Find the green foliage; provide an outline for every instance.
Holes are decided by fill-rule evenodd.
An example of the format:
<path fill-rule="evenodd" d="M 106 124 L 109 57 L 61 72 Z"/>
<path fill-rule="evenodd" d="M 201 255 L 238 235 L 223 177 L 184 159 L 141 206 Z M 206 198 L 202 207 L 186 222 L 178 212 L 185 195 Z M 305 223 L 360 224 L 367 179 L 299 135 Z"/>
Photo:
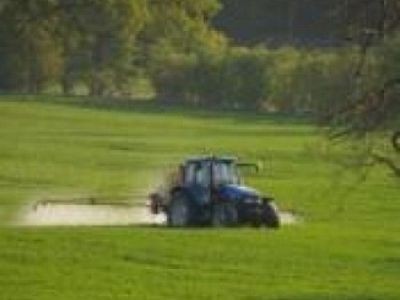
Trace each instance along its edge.
<path fill-rule="evenodd" d="M 87 83 L 92 95 L 102 95 L 118 90 L 122 90 L 123 85 L 131 75 L 133 67 L 134 49 L 135 38 L 144 25 L 148 17 L 146 0 L 135 1 L 129 0 L 109 0 L 105 1 L 95 0 L 90 0 L 74 4 L 71 8 L 62 6 L 61 25 L 65 58 L 66 63 L 64 73 L 66 82 L 69 78 L 77 77 L 72 74 L 81 72 L 80 79 Z M 71 86 L 69 82 L 64 83 Z"/>
<path fill-rule="evenodd" d="M 319 111 L 327 113 L 346 99 L 351 91 L 352 77 L 354 70 L 354 65 L 353 61 L 356 52 L 351 49 L 342 49 L 333 51 L 315 50 L 296 50 L 292 48 L 287 48 L 276 51 L 274 55 L 274 60 L 275 64 L 271 81 L 271 95 L 272 101 L 278 110 L 290 112 L 315 112 Z"/>
<path fill-rule="evenodd" d="M 166 45 L 173 48 L 175 52 L 182 53 L 187 53 L 196 52 L 213 49 L 218 50 L 225 42 L 224 37 L 209 26 L 210 18 L 220 10 L 219 0 L 199 0 L 195 1 L 187 0 L 173 0 L 169 1 L 157 0 L 150 0 L 149 5 L 149 9 L 151 18 L 141 36 L 145 46 L 155 49 Z"/>
<path fill-rule="evenodd" d="M 160 99 L 165 100 L 199 105 L 238 108 L 269 110 L 292 113 L 313 113 L 321 111 L 329 112 L 346 101 L 353 88 L 352 76 L 355 68 L 354 58 L 357 54 L 356 49 L 326 50 L 301 50 L 293 48 L 285 48 L 270 50 L 262 47 L 247 48 L 230 47 L 216 53 L 212 52 L 186 55 L 164 54 L 164 59 L 155 60 L 157 67 L 152 74 Z"/>
<path fill-rule="evenodd" d="M 232 48 L 220 53 L 216 53 L 210 52 L 197 55 L 188 55 L 179 57 L 172 55 L 166 60 L 157 64 L 162 67 L 153 73 L 154 80 L 156 88 L 161 96 L 161 100 L 169 100 L 182 101 L 183 103 L 206 106 L 214 106 L 240 108 L 248 108 L 255 109 L 261 106 L 267 95 L 267 66 L 269 62 L 268 53 L 264 51 L 256 49 L 252 50 L 244 48 Z"/>
<path fill-rule="evenodd" d="M 30 1 L 10 1 L 5 3 L 0 14 L 2 29 L 0 33 L 3 44 L 0 54 L 0 60 L 3 66 L 0 76 L 0 83 L 7 89 L 26 90 L 34 93 L 43 90 L 45 84 L 58 82 L 62 79 L 65 93 L 69 93 L 75 83 L 85 81 L 90 88 L 92 94 L 103 94 L 115 88 L 119 88 L 125 78 L 129 76 L 133 66 L 134 42 L 136 36 L 143 26 L 148 15 L 146 11 L 147 0 L 91 0 L 72 3 L 68 1 L 34 0 Z"/>
<path fill-rule="evenodd" d="M 220 71 L 219 78 L 221 86 L 217 86 L 217 95 L 224 106 L 232 106 L 235 108 L 245 108 L 256 109 L 261 107 L 267 99 L 269 90 L 267 85 L 269 77 L 268 68 L 270 61 L 268 54 L 264 51 L 257 49 L 252 50 L 244 48 L 232 49 L 222 62 L 222 67 Z"/>
<path fill-rule="evenodd" d="M 188 75 L 189 70 L 199 63 L 199 56 L 217 54 L 224 51 L 227 47 L 227 41 L 223 35 L 209 27 L 209 19 L 220 9 L 218 0 L 205 0 L 197 1 L 181 0 L 167 1 L 156 0 L 150 2 L 149 7 L 151 18 L 139 37 L 139 44 L 142 56 L 141 64 L 149 75 L 153 80 L 159 93 L 159 97 L 170 101 L 179 102 L 184 89 L 189 89 L 191 88 L 183 86 L 188 83 L 184 77 Z M 174 77 L 179 77 L 178 81 L 174 81 Z M 175 91 L 175 89 L 181 90 L 183 91 Z"/>
<path fill-rule="evenodd" d="M 28 91 L 34 93 L 44 90 L 46 85 L 61 83 L 64 94 L 71 94 L 76 86 L 85 84 L 92 95 L 125 94 L 135 76 L 145 73 L 140 69 L 150 70 L 159 59 L 160 48 L 169 48 L 171 53 L 184 54 L 206 51 L 218 51 L 227 44 L 223 36 L 209 27 L 209 20 L 220 8 L 218 0 L 185 1 L 181 0 L 171 1 L 129 0 L 97 0 L 77 1 L 55 0 L 34 0 L 30 1 L 3 1 L 0 13 L 1 24 L 0 37 L 3 44 L 0 50 L 0 88 L 5 90 Z"/>
<path fill-rule="evenodd" d="M 33 1 L 9 1 L 4 3 L 0 15 L 1 24 L 0 31 L 0 38 L 1 42 L 0 53 L 0 61 L 1 65 L 0 74 L 0 89 L 17 89 L 28 92 L 35 93 L 43 89 L 45 85 L 55 81 L 60 77 L 62 64 L 61 49 L 57 41 L 57 37 L 54 29 L 57 23 L 56 17 L 54 13 L 55 5 L 53 1 L 39 0 Z"/>

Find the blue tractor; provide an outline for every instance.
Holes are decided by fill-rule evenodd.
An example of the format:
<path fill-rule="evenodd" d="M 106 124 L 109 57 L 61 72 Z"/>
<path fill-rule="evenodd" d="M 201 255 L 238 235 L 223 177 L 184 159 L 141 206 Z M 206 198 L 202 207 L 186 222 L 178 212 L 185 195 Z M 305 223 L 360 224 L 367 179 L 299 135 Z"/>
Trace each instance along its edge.
<path fill-rule="evenodd" d="M 239 175 L 239 166 L 252 166 L 248 164 L 239 164 L 235 158 L 210 156 L 189 159 L 179 166 L 178 171 L 170 178 L 170 183 L 166 191 L 150 194 L 150 201 L 151 213 L 156 214 L 163 212 L 167 217 L 167 224 L 172 227 L 203 226 L 228 227 L 243 224 L 251 224 L 255 226 L 265 225 L 270 228 L 278 228 L 280 224 L 278 210 L 270 197 L 261 196 L 259 192 L 243 185 L 243 181 Z"/>

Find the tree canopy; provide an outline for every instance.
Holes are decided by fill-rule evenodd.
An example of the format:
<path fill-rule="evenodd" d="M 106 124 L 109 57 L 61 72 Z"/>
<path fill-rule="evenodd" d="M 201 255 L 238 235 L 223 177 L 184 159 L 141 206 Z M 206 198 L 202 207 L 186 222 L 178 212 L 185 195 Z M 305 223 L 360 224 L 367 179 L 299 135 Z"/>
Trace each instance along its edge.
<path fill-rule="evenodd" d="M 224 39 L 208 26 L 208 21 L 220 8 L 218 0 L 187 1 L 183 0 L 168 1 L 144 0 L 88 0 L 82 1 L 60 0 L 41 0 L 19 1 L 4 0 L 0 8 L 1 29 L 0 34 L 1 45 L 0 56 L 0 89 L 24 91 L 34 93 L 43 90 L 48 85 L 61 81 L 64 93 L 69 94 L 76 83 L 86 83 L 91 95 L 102 95 L 122 89 L 122 84 L 134 75 L 140 64 L 140 58 L 149 57 L 148 49 L 152 53 L 162 45 L 169 44 L 177 51 L 193 51 L 202 47 L 216 47 Z"/>

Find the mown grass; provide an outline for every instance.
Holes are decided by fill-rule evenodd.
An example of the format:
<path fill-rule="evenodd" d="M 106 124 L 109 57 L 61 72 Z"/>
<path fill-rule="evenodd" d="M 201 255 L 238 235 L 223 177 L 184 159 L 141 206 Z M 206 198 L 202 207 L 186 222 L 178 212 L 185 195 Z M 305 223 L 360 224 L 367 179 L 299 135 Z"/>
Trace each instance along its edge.
<path fill-rule="evenodd" d="M 365 181 L 360 181 L 358 175 L 339 166 L 332 156 L 340 156 L 339 151 L 329 155 L 330 150 L 314 128 L 303 121 L 228 112 L 194 112 L 183 109 L 164 109 L 148 104 L 106 105 L 102 102 L 95 106 L 82 99 L 47 99 L 15 96 L 0 98 L 0 217 L 5 221 L 13 218 L 23 204 L 48 196 L 92 195 L 118 199 L 141 193 L 158 180 L 164 168 L 189 155 L 201 153 L 234 154 L 249 160 L 263 160 L 264 168 L 260 174 L 249 174 L 248 183 L 275 196 L 280 206 L 303 215 L 304 223 L 274 232 L 250 229 L 220 230 L 206 229 L 184 230 L 144 227 L 122 228 L 19 228 L 4 226 L 0 229 L 0 299 L 41 299 L 271 299 L 275 300 L 342 299 L 399 299 L 398 283 L 400 278 L 400 222 L 398 218 L 400 204 L 398 183 L 382 169 L 373 169 Z"/>

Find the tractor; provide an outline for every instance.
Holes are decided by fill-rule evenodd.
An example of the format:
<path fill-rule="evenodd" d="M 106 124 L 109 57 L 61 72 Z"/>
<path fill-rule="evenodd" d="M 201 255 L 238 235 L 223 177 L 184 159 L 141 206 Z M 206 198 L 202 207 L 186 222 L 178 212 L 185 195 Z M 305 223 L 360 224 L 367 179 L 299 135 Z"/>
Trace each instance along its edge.
<path fill-rule="evenodd" d="M 224 227 L 230 227 L 245 224 L 250 224 L 258 227 L 262 225 L 271 228 L 278 228 L 280 224 L 279 213 L 271 197 L 261 196 L 259 192 L 254 189 L 244 186 L 243 181 L 239 174 L 239 168 L 257 165 L 239 163 L 236 158 L 226 157 L 207 156 L 188 159 L 178 167 L 176 172 L 168 178 L 170 182 L 164 191 L 159 191 L 150 195 L 150 209 L 153 214 L 165 213 L 167 218 L 167 224 L 171 227 L 205 226 Z"/>

